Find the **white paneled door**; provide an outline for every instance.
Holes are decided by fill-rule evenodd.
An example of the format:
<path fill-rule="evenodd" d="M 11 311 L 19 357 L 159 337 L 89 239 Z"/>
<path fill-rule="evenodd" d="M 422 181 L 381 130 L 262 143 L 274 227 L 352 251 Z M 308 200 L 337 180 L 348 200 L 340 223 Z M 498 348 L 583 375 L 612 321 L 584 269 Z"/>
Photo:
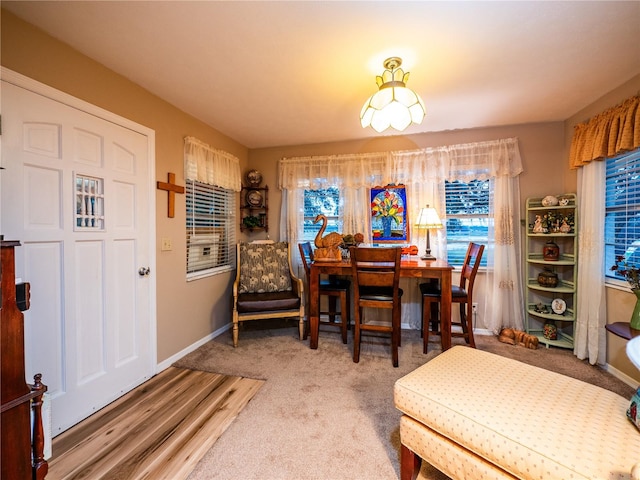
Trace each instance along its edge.
<path fill-rule="evenodd" d="M 154 139 L 152 131 L 20 76 L 3 73 L 2 90 L 2 150 L 0 231 L 6 240 L 19 240 L 23 246 L 16 248 L 16 276 L 31 285 L 31 307 L 25 314 L 25 335 L 28 382 L 40 371 L 51 395 L 53 436 L 60 433 L 150 377 L 155 372 L 155 295 L 153 251 L 154 207 L 151 194 Z"/>

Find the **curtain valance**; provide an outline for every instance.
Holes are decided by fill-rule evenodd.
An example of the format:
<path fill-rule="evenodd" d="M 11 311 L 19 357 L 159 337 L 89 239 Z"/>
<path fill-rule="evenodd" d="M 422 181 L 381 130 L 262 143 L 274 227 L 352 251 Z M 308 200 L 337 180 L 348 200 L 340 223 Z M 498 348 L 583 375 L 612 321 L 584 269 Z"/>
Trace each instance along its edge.
<path fill-rule="evenodd" d="M 388 183 L 409 184 L 430 181 L 487 179 L 502 176 L 514 177 L 523 172 L 517 137 L 492 141 L 428 148 L 408 151 L 305 157 L 284 158 L 280 160 L 279 179 L 279 188 L 291 190 L 301 188 L 317 189 L 330 185 L 353 188 L 368 187 L 377 182 Z"/>
<path fill-rule="evenodd" d="M 203 142 L 193 137 L 185 137 L 184 142 L 184 158 L 185 178 L 189 180 L 193 180 L 231 190 L 240 192 L 241 188 L 241 176 L 239 159 L 231 154 L 221 150 L 215 149 Z"/>
<path fill-rule="evenodd" d="M 601 160 L 640 147 L 640 96 L 637 95 L 628 99 L 622 103 L 595 116 L 586 122 L 574 126 L 574 134 L 571 146 L 569 162 L 572 169 L 581 167 L 594 160 Z"/>

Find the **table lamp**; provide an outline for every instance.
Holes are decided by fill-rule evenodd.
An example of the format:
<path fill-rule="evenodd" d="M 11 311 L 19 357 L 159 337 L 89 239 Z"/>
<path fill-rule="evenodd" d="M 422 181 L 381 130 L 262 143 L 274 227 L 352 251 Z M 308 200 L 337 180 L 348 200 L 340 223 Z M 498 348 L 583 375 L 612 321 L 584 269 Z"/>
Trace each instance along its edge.
<path fill-rule="evenodd" d="M 431 254 L 430 243 L 430 229 L 439 229 L 443 227 L 442 223 L 435 208 L 427 206 L 420 210 L 415 226 L 419 229 L 427 229 L 426 253 L 420 258 L 426 260 L 433 260 L 436 258 Z"/>

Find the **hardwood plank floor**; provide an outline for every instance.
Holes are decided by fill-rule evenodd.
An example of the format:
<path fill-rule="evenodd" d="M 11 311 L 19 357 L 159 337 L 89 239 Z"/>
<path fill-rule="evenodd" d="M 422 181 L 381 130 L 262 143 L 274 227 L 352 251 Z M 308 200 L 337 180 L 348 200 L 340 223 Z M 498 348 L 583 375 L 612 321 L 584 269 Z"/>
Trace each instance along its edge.
<path fill-rule="evenodd" d="M 49 462 L 48 480 L 63 479 L 167 479 L 176 480 L 187 477 L 195 465 L 261 387 L 264 381 L 179 368 L 170 367 L 119 399 L 57 437 L 53 441 L 53 457 Z"/>

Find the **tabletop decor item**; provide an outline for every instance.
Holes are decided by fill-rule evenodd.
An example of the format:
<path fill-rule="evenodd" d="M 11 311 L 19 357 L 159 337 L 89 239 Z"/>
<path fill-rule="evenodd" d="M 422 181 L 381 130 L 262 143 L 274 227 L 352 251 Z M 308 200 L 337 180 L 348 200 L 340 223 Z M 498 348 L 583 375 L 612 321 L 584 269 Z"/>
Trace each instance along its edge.
<path fill-rule="evenodd" d="M 557 327 L 555 324 L 551 323 L 546 323 L 543 327 L 543 334 L 546 339 L 551 340 L 556 340 L 557 338 Z"/>
<path fill-rule="evenodd" d="M 314 254 L 314 259 L 317 261 L 338 261 L 342 260 L 342 255 L 339 246 L 343 243 L 343 239 L 342 235 L 336 232 L 332 232 L 323 237 L 328 221 L 325 215 L 320 214 L 314 219 L 314 224 L 322 220 L 322 225 L 315 238 L 314 243 L 316 247 Z"/>
<path fill-rule="evenodd" d="M 544 270 L 539 273 L 537 280 L 539 285 L 545 287 L 553 288 L 557 287 L 558 283 L 558 275 L 549 268 L 545 266 Z"/>
<path fill-rule="evenodd" d="M 566 303 L 563 299 L 559 298 L 557 298 L 552 301 L 551 307 L 554 313 L 560 315 L 564 314 L 566 310 Z"/>
<path fill-rule="evenodd" d="M 548 195 L 543 198 L 541 202 L 542 206 L 549 207 L 554 206 L 558 206 L 559 202 L 558 198 L 552 195 Z"/>
<path fill-rule="evenodd" d="M 640 330 L 640 268 L 637 266 L 630 266 L 627 261 L 627 257 L 624 255 L 616 256 L 616 263 L 611 267 L 611 271 L 615 271 L 627 281 L 636 297 L 636 303 L 630 319 L 630 327 L 633 329 Z"/>
<path fill-rule="evenodd" d="M 543 259 L 547 261 L 555 261 L 559 260 L 559 246 L 550 238 L 543 247 Z"/>

